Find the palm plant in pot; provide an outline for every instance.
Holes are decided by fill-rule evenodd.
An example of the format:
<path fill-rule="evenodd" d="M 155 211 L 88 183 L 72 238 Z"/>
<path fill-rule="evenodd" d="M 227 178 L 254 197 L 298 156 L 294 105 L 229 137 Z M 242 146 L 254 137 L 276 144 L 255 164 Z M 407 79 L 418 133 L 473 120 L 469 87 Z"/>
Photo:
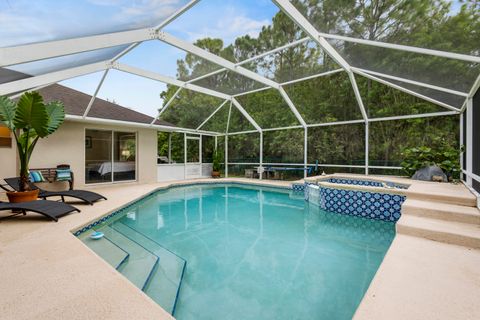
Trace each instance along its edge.
<path fill-rule="evenodd" d="M 34 149 L 39 139 L 47 137 L 58 129 L 63 122 L 65 118 L 64 106 L 61 102 L 55 101 L 45 104 L 41 95 L 37 92 L 26 92 L 16 101 L 12 100 L 8 97 L 0 96 L 0 122 L 10 129 L 14 136 L 16 143 L 20 165 L 20 192 L 7 192 L 10 202 L 18 202 L 35 200 L 38 195 L 38 189 L 32 191 L 29 184 L 29 162 Z"/>

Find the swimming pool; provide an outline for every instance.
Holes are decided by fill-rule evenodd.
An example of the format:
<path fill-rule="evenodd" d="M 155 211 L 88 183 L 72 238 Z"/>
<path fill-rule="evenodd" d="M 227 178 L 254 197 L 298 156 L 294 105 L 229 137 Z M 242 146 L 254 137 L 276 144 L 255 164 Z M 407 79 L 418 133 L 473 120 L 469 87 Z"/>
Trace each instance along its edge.
<path fill-rule="evenodd" d="M 105 237 L 100 240 L 89 240 L 90 230 L 78 234 L 79 238 L 178 319 L 351 319 L 395 235 L 393 223 L 325 212 L 303 200 L 303 196 L 289 190 L 236 184 L 203 184 L 181 187 L 175 187 L 157 192 L 124 209 L 113 218 L 92 227 L 105 233 Z"/>

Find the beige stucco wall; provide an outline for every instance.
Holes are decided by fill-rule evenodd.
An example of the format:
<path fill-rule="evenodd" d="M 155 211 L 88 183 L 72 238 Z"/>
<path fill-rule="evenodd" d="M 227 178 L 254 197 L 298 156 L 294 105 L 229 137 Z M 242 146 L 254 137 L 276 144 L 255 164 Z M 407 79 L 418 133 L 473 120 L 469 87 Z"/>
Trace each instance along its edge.
<path fill-rule="evenodd" d="M 12 140 L 12 148 L 0 147 L 0 183 L 3 183 L 1 179 L 15 176 L 17 171 L 16 150 L 15 142 Z"/>
<path fill-rule="evenodd" d="M 121 126 L 116 126 L 78 122 L 66 121 L 59 130 L 50 136 L 39 141 L 35 149 L 30 162 L 30 168 L 40 168 L 55 167 L 59 164 L 70 164 L 71 168 L 75 174 L 75 188 L 85 186 L 85 152 L 84 148 L 85 134 L 85 129 L 96 129 L 126 131 L 137 132 L 137 181 L 140 183 L 151 183 L 157 181 L 157 165 L 156 161 L 157 151 L 157 131 L 153 129 Z M 0 177 L 12 176 L 16 175 L 16 156 L 15 149 L 10 149 L 0 148 Z"/>

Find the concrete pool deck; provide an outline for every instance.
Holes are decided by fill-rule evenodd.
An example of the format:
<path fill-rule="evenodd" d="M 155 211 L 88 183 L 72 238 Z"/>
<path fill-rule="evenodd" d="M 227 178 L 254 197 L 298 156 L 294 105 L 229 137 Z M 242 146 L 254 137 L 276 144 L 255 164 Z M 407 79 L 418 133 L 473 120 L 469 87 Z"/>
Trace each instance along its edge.
<path fill-rule="evenodd" d="M 58 223 L 51 222 L 36 214 L 30 214 L 0 221 L 0 319 L 84 319 L 89 318 L 112 319 L 173 319 L 164 310 L 72 235 L 72 231 L 158 188 L 170 185 L 170 183 L 143 184 L 128 184 L 104 186 L 93 189 L 106 196 L 110 200 L 98 202 L 93 206 L 75 204 L 83 212 L 62 217 Z M 478 301 L 480 294 L 480 250 L 437 242 L 398 233 L 355 315 L 355 319 L 476 319 L 480 313 Z M 216 182 L 238 181 L 266 185 L 288 186 L 291 182 L 242 179 L 220 179 Z M 443 188 L 450 194 L 465 194 L 461 187 L 444 184 Z M 181 183 L 212 181 L 212 179 L 200 179 Z M 426 184 L 423 189 L 431 189 L 433 184 Z"/>

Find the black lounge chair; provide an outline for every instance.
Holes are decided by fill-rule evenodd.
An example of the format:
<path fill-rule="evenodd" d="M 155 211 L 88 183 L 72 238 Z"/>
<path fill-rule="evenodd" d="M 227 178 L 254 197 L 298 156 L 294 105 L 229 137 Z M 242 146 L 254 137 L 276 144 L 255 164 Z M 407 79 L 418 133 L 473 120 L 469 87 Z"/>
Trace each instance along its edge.
<path fill-rule="evenodd" d="M 25 215 L 29 211 L 38 213 L 43 215 L 57 222 L 59 217 L 75 211 L 80 212 L 80 210 L 68 204 L 60 202 L 45 200 L 36 200 L 38 201 L 33 201 L 18 203 L 14 203 L 0 202 L 0 211 L 11 210 L 14 212 L 12 215 L 0 218 L 2 219 L 18 215 L 23 213 Z"/>
<path fill-rule="evenodd" d="M 60 196 L 63 202 L 65 202 L 65 197 L 70 197 L 78 199 L 91 205 L 95 202 L 102 199 L 107 200 L 107 198 L 97 193 L 89 191 L 81 190 L 50 191 L 44 190 L 36 186 L 32 183 L 30 183 L 30 187 L 32 190 L 39 189 L 39 197 L 44 199 L 55 196 Z M 8 178 L 4 179 L 5 181 L 12 189 L 16 191 L 20 190 L 20 177 L 15 177 L 13 178 Z"/>

